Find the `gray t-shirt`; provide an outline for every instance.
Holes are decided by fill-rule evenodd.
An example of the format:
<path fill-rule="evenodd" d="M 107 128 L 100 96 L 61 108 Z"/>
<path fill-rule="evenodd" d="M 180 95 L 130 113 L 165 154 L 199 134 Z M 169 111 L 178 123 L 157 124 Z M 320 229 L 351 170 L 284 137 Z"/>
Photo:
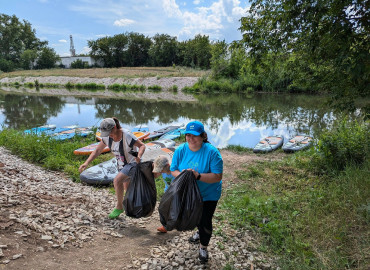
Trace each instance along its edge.
<path fill-rule="evenodd" d="M 129 153 L 131 149 L 132 150 L 136 150 L 137 149 L 133 149 L 134 145 L 137 140 L 137 139 L 131 132 L 127 130 L 122 128 L 121 130 L 122 130 L 124 140 L 123 144 L 123 148 L 125 155 L 126 156 L 122 156 L 119 150 L 119 145 L 121 144 L 121 140 L 117 142 L 113 140 L 111 148 L 111 151 L 115 156 L 117 160 L 119 169 L 122 169 L 125 164 L 130 163 L 135 161 L 135 157 Z M 109 136 L 105 137 L 102 137 L 103 143 L 109 146 Z"/>

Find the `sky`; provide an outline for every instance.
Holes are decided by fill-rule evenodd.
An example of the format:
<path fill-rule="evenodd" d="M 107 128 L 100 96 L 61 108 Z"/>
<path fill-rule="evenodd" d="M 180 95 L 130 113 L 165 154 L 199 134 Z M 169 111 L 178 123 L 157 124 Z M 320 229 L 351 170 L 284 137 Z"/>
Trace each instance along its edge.
<path fill-rule="evenodd" d="M 198 34 L 208 35 L 211 41 L 224 40 L 229 43 L 241 39 L 241 33 L 238 29 L 240 25 L 240 18 L 246 14 L 249 4 L 246 0 L 193 0 L 187 1 L 181 0 L 52 0 L 0 0 L 0 12 L 9 15 L 16 15 L 19 19 L 28 21 L 36 31 L 36 35 L 39 39 L 48 41 L 48 46 L 54 49 L 61 56 L 70 56 L 70 34 L 73 38 L 76 54 L 89 53 L 88 40 L 95 40 L 102 37 L 128 32 L 136 32 L 152 38 L 156 34 L 167 34 L 176 38 L 180 41 L 192 39 Z"/>

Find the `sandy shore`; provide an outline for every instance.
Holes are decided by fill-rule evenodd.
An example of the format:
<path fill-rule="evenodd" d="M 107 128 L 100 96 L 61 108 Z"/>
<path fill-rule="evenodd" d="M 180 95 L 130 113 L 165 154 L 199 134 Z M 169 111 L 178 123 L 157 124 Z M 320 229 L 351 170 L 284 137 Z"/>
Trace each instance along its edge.
<path fill-rule="evenodd" d="M 144 92 L 117 92 L 106 89 L 106 90 L 91 91 L 83 90 L 70 90 L 63 88 L 41 88 L 37 91 L 35 88 L 21 87 L 17 88 L 4 86 L 0 86 L 2 90 L 8 92 L 12 92 L 47 95 L 70 96 L 106 97 L 117 98 L 149 99 L 156 100 L 189 101 L 197 101 L 192 95 L 182 93 L 182 89 L 185 87 L 194 85 L 197 81 L 199 77 L 167 77 L 159 78 L 155 77 L 135 78 L 130 79 L 118 78 L 99 78 L 77 77 L 55 76 L 48 76 L 44 77 L 16 77 L 0 79 L 1 84 L 18 82 L 22 85 L 36 80 L 40 83 L 50 83 L 64 85 L 69 82 L 75 84 L 79 83 L 84 84 L 89 83 L 104 84 L 106 87 L 113 84 L 118 84 L 143 85 L 147 87 L 155 85 L 161 86 L 162 90 L 158 92 L 154 92 L 147 90 Z M 178 91 L 174 92 L 169 89 L 175 85 L 178 87 Z"/>

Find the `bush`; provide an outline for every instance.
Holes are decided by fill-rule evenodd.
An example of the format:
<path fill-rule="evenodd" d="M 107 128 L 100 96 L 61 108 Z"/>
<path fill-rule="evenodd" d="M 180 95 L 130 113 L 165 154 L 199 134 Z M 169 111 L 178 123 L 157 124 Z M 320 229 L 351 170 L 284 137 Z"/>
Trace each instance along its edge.
<path fill-rule="evenodd" d="M 89 68 L 88 62 L 84 61 L 81 60 L 81 59 L 77 59 L 71 63 L 71 68 L 76 69 L 80 69 Z"/>
<path fill-rule="evenodd" d="M 33 88 L 35 86 L 33 82 L 27 82 L 29 83 L 25 83 L 24 85 L 30 87 L 28 88 Z"/>
<path fill-rule="evenodd" d="M 157 91 L 161 91 L 162 89 L 162 87 L 158 85 L 150 85 L 152 86 L 148 86 L 149 91 L 150 90 Z"/>
<path fill-rule="evenodd" d="M 178 92 L 178 86 L 177 85 L 173 85 L 171 88 L 168 89 L 173 92 Z"/>
<path fill-rule="evenodd" d="M 5 59 L 0 58 L 0 70 L 4 72 L 10 72 L 14 70 L 15 66 L 13 62 L 11 61 L 9 61 Z"/>
<path fill-rule="evenodd" d="M 73 83 L 69 82 L 66 84 L 65 83 L 65 87 L 68 89 L 71 89 L 75 87 L 75 85 Z"/>
<path fill-rule="evenodd" d="M 347 165 L 361 166 L 366 161 L 369 149 L 369 126 L 365 123 L 360 123 L 357 121 L 348 121 L 348 118 L 335 123 L 333 128 L 321 134 L 317 146 L 317 153 L 313 157 L 313 166 L 320 171 L 327 172 L 331 170 L 339 171 L 344 170 Z"/>

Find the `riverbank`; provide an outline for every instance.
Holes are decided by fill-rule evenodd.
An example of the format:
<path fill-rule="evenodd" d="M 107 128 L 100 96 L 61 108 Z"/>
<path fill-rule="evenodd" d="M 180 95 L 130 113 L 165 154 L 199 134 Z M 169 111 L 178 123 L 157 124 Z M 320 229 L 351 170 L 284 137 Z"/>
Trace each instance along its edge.
<path fill-rule="evenodd" d="M 191 102 L 196 100 L 192 95 L 186 94 L 181 91 L 184 87 L 189 87 L 197 83 L 198 77 L 152 77 L 130 78 L 112 78 L 110 77 L 102 78 L 58 76 L 42 76 L 30 77 L 18 76 L 16 77 L 7 77 L 0 79 L 1 89 L 9 93 L 23 93 L 39 95 L 75 96 L 88 97 L 124 98 L 156 100 L 185 101 Z M 109 90 L 108 86 L 115 84 L 136 85 L 142 85 L 146 88 L 153 86 L 160 86 L 162 90 L 156 91 L 147 90 L 143 91 L 117 91 Z M 98 85 L 104 85 L 106 89 L 93 91 L 84 89 L 68 89 L 63 86 L 69 83 L 74 85 L 79 84 L 94 83 Z M 41 84 L 53 84 L 60 85 L 60 87 L 46 88 L 27 87 L 23 86 L 19 87 L 9 87 L 8 84 L 13 84 L 17 83 L 21 85 L 25 85 L 29 83 L 35 83 L 36 80 Z M 176 87 L 177 91 L 171 90 Z"/>
<path fill-rule="evenodd" d="M 288 155 L 279 150 L 268 154 L 257 155 L 239 145 L 220 150 L 224 161 L 223 190 L 214 219 L 214 235 L 210 248 L 211 258 L 208 269 L 275 269 L 277 264 L 281 269 L 367 269 L 369 240 L 367 207 L 370 194 L 369 167 L 368 161 L 362 166 L 352 165 L 343 158 L 347 165 L 344 171 L 321 171 L 327 163 L 314 150 Z M 131 265 L 132 269 L 202 269 L 197 260 L 197 248 L 186 242 L 191 232 L 183 233 L 171 232 L 164 235 L 157 235 L 156 228 L 159 224 L 157 211 L 150 219 L 134 220 L 124 217 L 115 223 L 105 218 L 114 203 L 114 196 L 111 190 L 91 188 L 78 183 L 78 167 L 87 157 L 73 155 L 73 150 L 95 141 L 94 137 L 55 143 L 46 137 L 28 136 L 15 130 L 5 129 L 0 132 L 0 144 L 8 149 L 0 148 L 0 216 L 0 248 L 4 258 L 0 260 L 6 264 L 14 263 L 15 267 L 10 269 L 19 269 L 26 265 L 36 269 L 41 261 L 46 269 L 61 267 L 60 263 L 66 261 L 66 269 L 86 269 L 91 263 L 99 269 L 124 269 L 121 265 Z M 366 141 L 360 137 L 368 132 L 362 125 L 355 133 L 352 128 L 348 131 L 354 138 L 348 145 Z M 48 171 L 10 154 L 8 150 L 15 154 L 55 172 Z M 360 154 L 365 158 L 367 152 L 365 148 Z M 159 197 L 164 187 L 157 187 Z M 98 157 L 110 159 L 110 155 L 102 155 Z M 96 160 L 95 165 L 104 160 Z"/>
<path fill-rule="evenodd" d="M 5 264 L 6 269 L 21 269 L 25 266 L 29 269 L 180 269 L 205 269 L 197 260 L 198 248 L 187 241 L 192 232 L 181 232 L 173 231 L 166 234 L 158 234 L 155 229 L 160 225 L 157 208 L 150 218 L 133 219 L 122 215 L 118 220 L 111 220 L 106 217 L 114 204 L 114 195 L 107 189 L 100 189 L 73 182 L 66 174 L 49 171 L 29 163 L 10 153 L 7 149 L 0 147 L 0 177 L 4 180 L 0 181 L 0 205 L 2 210 L 0 214 L 0 263 Z M 217 209 L 214 227 L 214 233 L 210 245 L 210 260 L 206 269 L 222 269 L 230 265 L 238 269 L 274 269 L 274 259 L 263 252 L 259 251 L 259 240 L 251 231 L 232 229 L 229 224 L 218 217 L 222 213 Z M 224 175 L 227 180 L 226 189 L 238 180 L 234 170 L 238 166 L 276 158 L 272 156 L 258 156 L 251 154 L 239 155 L 223 149 L 221 153 L 225 161 Z"/>

